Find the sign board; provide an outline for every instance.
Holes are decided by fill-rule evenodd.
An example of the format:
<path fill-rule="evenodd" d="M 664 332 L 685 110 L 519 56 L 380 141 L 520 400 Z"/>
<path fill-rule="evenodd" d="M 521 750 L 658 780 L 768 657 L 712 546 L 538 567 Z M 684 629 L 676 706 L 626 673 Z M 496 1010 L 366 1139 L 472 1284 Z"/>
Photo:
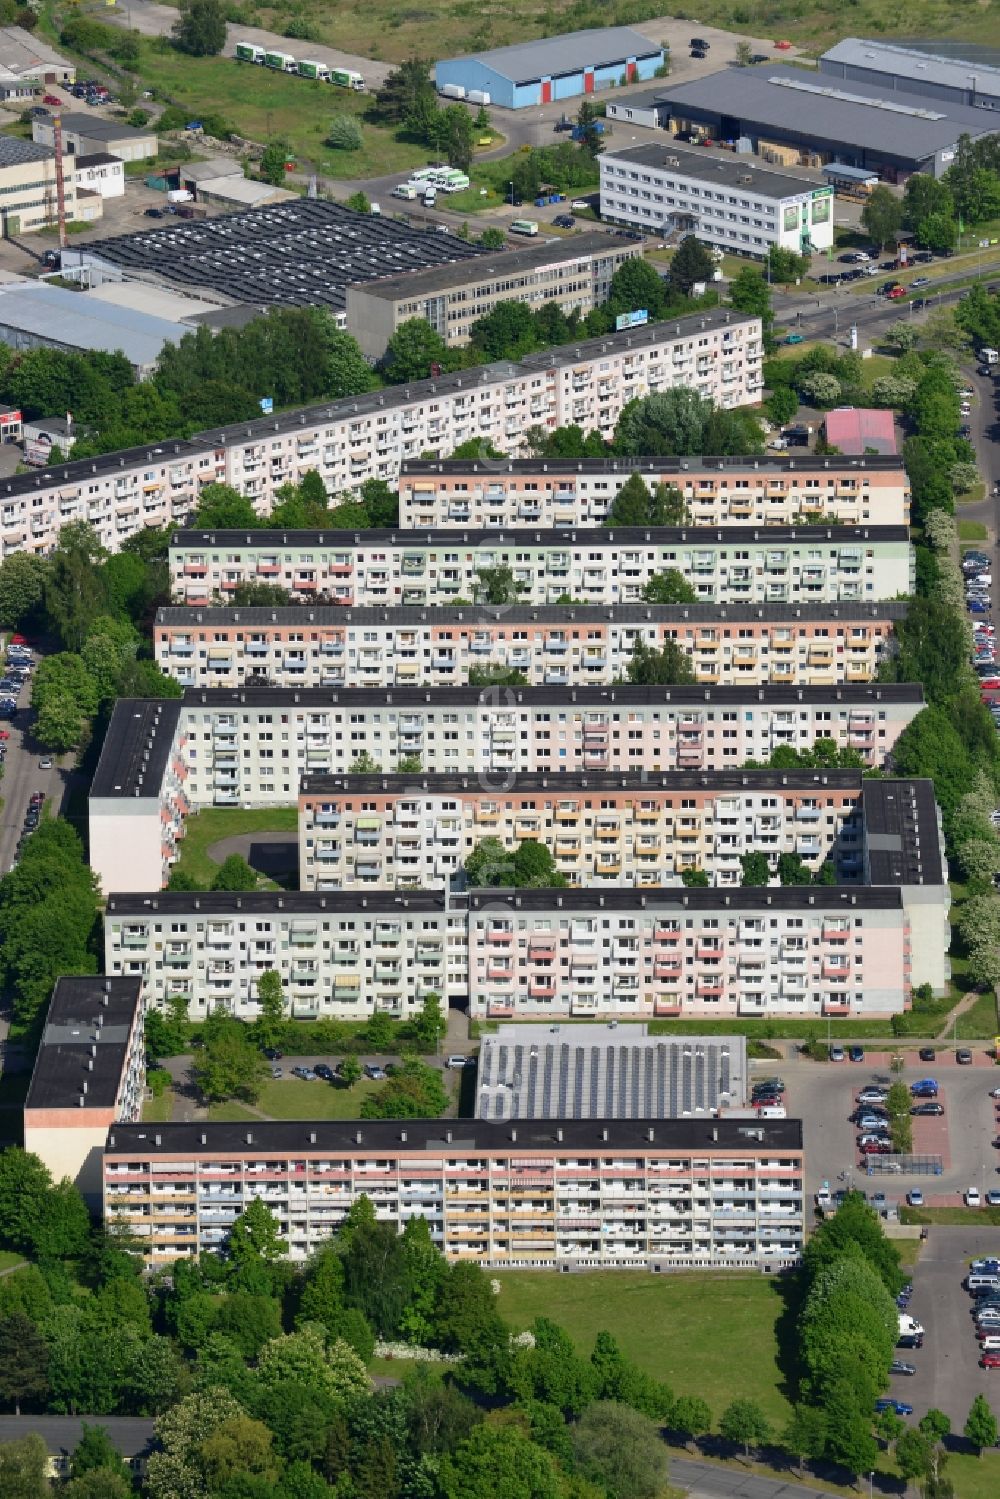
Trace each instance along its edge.
<path fill-rule="evenodd" d="M 264 397 L 259 400 L 260 408 L 263 414 L 273 414 L 273 398 L 269 397 Z"/>
<path fill-rule="evenodd" d="M 619 315 L 616 319 L 616 331 L 622 331 L 633 327 L 645 325 L 648 321 L 649 315 L 647 309 L 640 309 Z"/>
<path fill-rule="evenodd" d="M 23 457 L 26 463 L 35 466 L 44 467 L 48 464 L 52 445 L 49 439 L 31 439 L 25 441 Z"/>
<path fill-rule="evenodd" d="M 856 325 L 851 325 L 849 332 L 850 332 L 850 348 L 856 352 L 858 345 L 858 329 Z"/>

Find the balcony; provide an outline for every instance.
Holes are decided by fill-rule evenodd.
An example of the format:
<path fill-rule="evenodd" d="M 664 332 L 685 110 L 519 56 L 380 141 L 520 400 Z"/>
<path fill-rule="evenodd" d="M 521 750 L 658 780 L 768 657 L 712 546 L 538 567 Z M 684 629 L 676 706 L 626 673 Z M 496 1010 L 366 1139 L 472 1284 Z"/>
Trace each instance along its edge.
<path fill-rule="evenodd" d="M 491 944 L 496 945 L 508 945 L 512 943 L 514 934 L 512 927 L 507 927 L 495 926 L 488 929 L 486 933 L 486 941 Z"/>

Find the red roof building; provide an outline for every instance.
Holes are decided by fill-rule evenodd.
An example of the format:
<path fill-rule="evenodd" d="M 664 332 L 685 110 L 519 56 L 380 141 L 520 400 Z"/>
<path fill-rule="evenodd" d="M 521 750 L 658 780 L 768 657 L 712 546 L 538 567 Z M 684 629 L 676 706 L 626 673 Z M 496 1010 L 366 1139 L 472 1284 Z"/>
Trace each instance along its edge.
<path fill-rule="evenodd" d="M 844 407 L 831 410 L 825 418 L 825 431 L 827 442 L 846 455 L 861 455 L 872 452 L 882 455 L 896 455 L 897 448 L 894 418 L 891 410 Z"/>

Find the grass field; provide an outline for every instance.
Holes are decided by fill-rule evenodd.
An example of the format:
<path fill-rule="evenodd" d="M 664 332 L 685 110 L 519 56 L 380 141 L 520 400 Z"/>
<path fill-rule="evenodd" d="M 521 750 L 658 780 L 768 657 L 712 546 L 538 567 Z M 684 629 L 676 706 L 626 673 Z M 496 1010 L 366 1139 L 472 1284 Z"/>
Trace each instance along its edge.
<path fill-rule="evenodd" d="M 297 807 L 273 807 L 252 809 L 232 808 L 206 808 L 187 819 L 177 868 L 205 886 L 210 886 L 220 868 L 208 855 L 207 849 L 220 840 L 245 834 L 272 831 L 289 832 L 293 841 L 297 838 Z"/>
<path fill-rule="evenodd" d="M 284 1079 L 265 1083 L 256 1107 L 273 1118 L 284 1120 L 306 1119 L 329 1120 L 356 1119 L 363 1100 L 369 1095 L 380 1091 L 382 1084 L 363 1079 L 349 1088 L 320 1081 L 306 1082 L 299 1079 Z"/>
<path fill-rule="evenodd" d="M 969 1009 L 957 1017 L 957 1038 L 964 1039 L 991 1038 L 998 1034 L 998 1019 L 996 998 L 994 992 L 984 992 Z"/>
<path fill-rule="evenodd" d="M 958 537 L 961 542 L 974 542 L 986 540 L 988 536 L 988 531 L 985 524 L 977 521 L 958 520 Z"/>
<path fill-rule="evenodd" d="M 610 1271 L 558 1277 L 532 1272 L 500 1273 L 499 1310 L 514 1329 L 525 1330 L 537 1315 L 546 1315 L 568 1331 L 582 1354 L 589 1355 L 598 1331 L 611 1331 L 627 1356 L 679 1393 L 700 1395 L 710 1405 L 716 1422 L 731 1398 L 751 1392 L 774 1424 L 783 1425 L 790 1415 L 789 1393 L 778 1365 L 778 1348 L 791 1333 L 784 1296 L 793 1284 L 740 1273 L 657 1276 L 639 1272 Z"/>
<path fill-rule="evenodd" d="M 143 1103 L 142 1112 L 142 1122 L 147 1123 L 165 1123 L 171 1120 L 174 1097 L 172 1090 L 168 1089 L 162 1095 L 148 1099 Z"/>
<path fill-rule="evenodd" d="M 26 1263 L 22 1255 L 18 1252 L 5 1250 L 0 1250 L 0 1272 L 11 1269 L 16 1266 Z"/>

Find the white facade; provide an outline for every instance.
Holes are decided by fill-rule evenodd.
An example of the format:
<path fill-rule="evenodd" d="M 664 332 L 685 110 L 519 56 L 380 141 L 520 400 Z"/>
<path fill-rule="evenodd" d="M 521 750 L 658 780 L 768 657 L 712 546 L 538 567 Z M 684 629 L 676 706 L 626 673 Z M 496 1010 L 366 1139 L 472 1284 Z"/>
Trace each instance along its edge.
<path fill-rule="evenodd" d="M 763 168 L 751 160 L 727 154 L 725 158 L 673 144 L 666 146 L 642 146 L 599 156 L 601 216 L 604 220 L 642 228 L 654 234 L 693 233 L 705 244 L 736 254 L 764 257 L 771 245 L 797 253 L 824 253 L 834 242 L 834 190 L 805 175 Z"/>
<path fill-rule="evenodd" d="M 73 157 L 77 188 L 91 191 L 106 199 L 123 197 L 125 192 L 125 181 L 124 160 L 106 153 Z"/>
<path fill-rule="evenodd" d="M 153 447 L 119 452 L 0 482 L 0 547 L 4 556 L 16 550 L 48 551 L 55 545 L 60 526 L 73 519 L 93 524 L 102 545 L 114 552 L 142 527 L 182 523 L 196 506 L 201 487 L 216 480 L 233 485 L 267 515 L 277 489 L 316 469 L 332 494 L 355 490 L 369 477 L 396 483 L 402 461 L 428 452 L 444 455 L 471 437 L 516 454 L 530 426 L 554 428 L 574 423 L 611 435 L 625 403 L 675 385 L 691 386 L 723 407 L 756 404 L 762 396 L 761 320 L 728 311 L 711 311 L 529 356 L 518 363 L 499 364 L 311 407 Z"/>

